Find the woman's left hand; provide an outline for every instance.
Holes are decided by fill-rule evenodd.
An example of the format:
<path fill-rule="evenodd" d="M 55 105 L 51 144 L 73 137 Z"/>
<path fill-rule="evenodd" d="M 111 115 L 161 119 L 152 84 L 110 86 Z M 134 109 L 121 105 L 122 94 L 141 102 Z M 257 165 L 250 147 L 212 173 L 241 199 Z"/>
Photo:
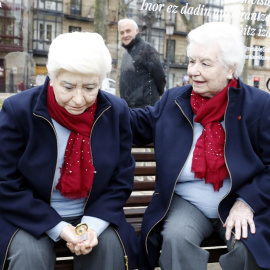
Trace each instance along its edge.
<path fill-rule="evenodd" d="M 226 220 L 224 227 L 226 227 L 226 232 L 225 234 L 226 240 L 230 240 L 233 227 L 234 229 L 235 227 L 235 239 L 240 241 L 241 235 L 244 239 L 248 237 L 248 225 L 252 234 L 255 234 L 256 230 L 255 225 L 253 218 L 254 215 L 253 212 L 249 206 L 243 202 L 239 200 L 237 200 L 234 204 L 230 211 L 229 215 Z"/>
<path fill-rule="evenodd" d="M 71 252 L 76 254 L 77 256 L 81 255 L 85 255 L 91 252 L 93 248 L 94 247 L 98 244 L 98 240 L 97 238 L 98 236 L 96 232 L 90 229 L 88 229 L 88 231 L 86 235 L 86 239 L 79 243 L 75 244 L 71 243 L 72 242 L 67 242 L 67 246 L 71 251 Z"/>

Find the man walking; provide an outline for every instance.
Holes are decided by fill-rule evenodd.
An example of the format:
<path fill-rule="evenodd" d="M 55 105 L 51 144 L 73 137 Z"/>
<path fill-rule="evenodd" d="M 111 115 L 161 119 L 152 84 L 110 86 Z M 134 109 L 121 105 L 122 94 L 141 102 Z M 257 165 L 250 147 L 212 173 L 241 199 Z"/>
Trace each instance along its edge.
<path fill-rule="evenodd" d="M 128 19 L 123 19 L 118 22 L 118 27 L 123 46 L 126 50 L 123 55 L 122 59 L 120 81 L 119 85 L 120 87 L 120 94 L 121 98 L 125 99 L 130 108 L 143 108 L 148 105 L 152 105 L 153 106 L 163 93 L 166 82 L 163 68 L 160 61 L 158 52 L 148 43 L 141 39 L 138 26 L 134 20 Z"/>

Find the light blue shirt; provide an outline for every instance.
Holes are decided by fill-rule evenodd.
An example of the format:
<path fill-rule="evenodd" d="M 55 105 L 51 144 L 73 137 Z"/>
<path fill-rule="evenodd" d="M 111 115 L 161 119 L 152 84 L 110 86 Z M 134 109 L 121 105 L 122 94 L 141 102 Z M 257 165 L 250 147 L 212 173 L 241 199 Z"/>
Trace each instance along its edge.
<path fill-rule="evenodd" d="M 64 161 L 64 155 L 68 139 L 71 131 L 62 126 L 57 122 L 53 119 L 53 124 L 55 128 L 57 136 L 58 148 L 58 157 L 57 164 L 54 181 L 52 198 L 51 202 L 51 206 L 63 217 L 73 217 L 82 216 L 86 202 L 86 198 L 76 199 L 69 199 L 62 196 L 59 190 L 56 189 L 56 186 L 59 180 L 60 176 L 60 170 Z M 81 222 L 86 223 L 88 227 L 97 232 L 98 236 L 107 228 L 109 224 L 108 222 L 95 217 L 83 216 Z M 62 221 L 53 228 L 47 231 L 48 236 L 55 241 L 61 240 L 59 236 L 62 230 L 65 226 L 69 225 L 69 223 Z"/>
<path fill-rule="evenodd" d="M 194 135 L 192 147 L 191 152 L 184 166 L 175 189 L 175 193 L 194 205 L 206 216 L 209 218 L 218 218 L 218 205 L 224 196 L 229 192 L 230 188 L 230 179 L 225 179 L 223 182 L 223 187 L 220 188 L 219 191 L 214 191 L 213 184 L 205 184 L 204 179 L 199 179 L 194 177 L 194 173 L 191 170 L 192 161 L 193 153 L 197 140 L 201 134 L 203 130 L 203 126 L 199 123 L 194 122 Z M 224 124 L 222 121 L 221 123 L 223 126 Z"/>

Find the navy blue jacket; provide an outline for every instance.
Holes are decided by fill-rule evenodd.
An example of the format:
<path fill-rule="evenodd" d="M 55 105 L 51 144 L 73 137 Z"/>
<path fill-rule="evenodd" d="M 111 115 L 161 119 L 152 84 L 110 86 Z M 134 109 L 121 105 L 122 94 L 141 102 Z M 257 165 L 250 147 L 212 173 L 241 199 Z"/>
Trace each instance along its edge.
<path fill-rule="evenodd" d="M 230 88 L 228 92 L 228 104 L 225 114 L 225 131 L 226 135 L 225 152 L 225 158 L 231 181 L 231 190 L 219 204 L 218 211 L 221 221 L 225 222 L 231 208 L 238 196 L 242 197 L 255 211 L 254 219 L 256 227 L 256 234 L 248 236 L 247 240 L 241 239 L 252 253 L 261 268 L 270 268 L 270 152 L 270 94 L 249 86 L 239 81 L 239 88 Z M 141 109 L 131 110 L 134 139 L 135 144 L 144 144 L 154 142 L 156 158 L 156 182 L 154 196 L 147 209 L 143 220 L 140 243 L 141 247 L 140 254 L 141 265 L 140 269 L 153 269 L 159 258 L 162 239 L 160 233 L 162 222 L 170 206 L 175 187 L 179 176 L 191 149 L 193 138 L 193 114 L 190 104 L 191 85 L 172 89 L 165 92 L 161 99 L 154 107 L 148 106 L 145 110 Z"/>
<path fill-rule="evenodd" d="M 56 133 L 46 105 L 48 78 L 44 85 L 17 94 L 5 100 L 0 116 L 0 237 L 1 241 L 0 250 L 0 270 L 6 258 L 9 244 L 13 236 L 18 229 L 23 229 L 39 239 L 47 230 L 52 228 L 62 220 L 61 216 L 50 206 L 52 193 L 53 183 L 57 160 L 57 142 Z M 84 209 L 84 215 L 93 216 L 108 221 L 111 227 L 115 229 L 123 247 L 125 254 L 128 258 L 130 269 L 133 269 L 136 262 L 136 255 L 137 251 L 136 242 L 137 237 L 133 227 L 126 222 L 123 207 L 133 188 L 133 176 L 135 163 L 131 154 L 132 140 L 129 111 L 127 104 L 121 99 L 100 90 L 98 96 L 98 104 L 93 127 L 90 137 L 93 162 L 96 172 L 92 188 Z"/>

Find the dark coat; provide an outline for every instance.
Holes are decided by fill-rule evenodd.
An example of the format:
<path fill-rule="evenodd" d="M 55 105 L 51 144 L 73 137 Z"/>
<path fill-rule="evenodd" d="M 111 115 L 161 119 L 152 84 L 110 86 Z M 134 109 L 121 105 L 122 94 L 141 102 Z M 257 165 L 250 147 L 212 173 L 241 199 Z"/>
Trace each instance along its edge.
<path fill-rule="evenodd" d="M 228 92 L 229 101 L 225 114 L 225 131 L 226 135 L 225 152 L 225 158 L 231 181 L 231 190 L 219 204 L 218 211 L 221 221 L 224 223 L 236 198 L 240 196 L 250 205 L 255 212 L 254 219 L 256 227 L 256 232 L 253 236 L 250 232 L 247 239 L 241 239 L 254 256 L 259 266 L 263 268 L 270 268 L 270 178 L 270 95 L 267 93 L 245 84 L 240 81 L 240 88 L 230 88 Z M 140 252 L 141 265 L 140 269 L 153 269 L 159 258 L 162 239 L 160 233 L 162 222 L 170 206 L 176 183 L 191 149 L 193 138 L 193 114 L 190 104 L 191 85 L 177 88 L 166 91 L 161 100 L 153 107 L 148 106 L 145 110 L 139 109 L 131 110 L 134 138 L 134 142 L 138 144 L 147 144 L 153 142 L 155 146 L 156 164 L 156 182 L 154 196 L 148 207 L 144 216 L 141 233 L 141 248 Z"/>
<path fill-rule="evenodd" d="M 50 206 L 52 193 L 53 183 L 57 160 L 57 140 L 54 127 L 46 106 L 47 98 L 46 98 L 48 78 L 44 85 L 29 90 L 13 96 L 5 100 L 0 116 L 0 237 L 1 241 L 0 250 L 0 270 L 5 260 L 9 244 L 17 229 L 23 229 L 37 238 L 41 237 L 48 230 L 52 228 L 62 220 L 61 216 Z M 127 104 L 121 99 L 100 90 L 98 96 L 98 105 L 90 138 L 93 161 L 96 172 L 92 188 L 84 209 L 84 215 L 93 216 L 108 221 L 111 227 L 116 230 L 125 253 L 128 257 L 130 269 L 133 269 L 136 262 L 136 255 L 137 251 L 136 242 L 137 237 L 133 227 L 126 222 L 123 207 L 133 188 L 133 176 L 135 163 L 131 154 L 132 140 L 132 135 L 129 123 L 129 113 Z"/>
<path fill-rule="evenodd" d="M 126 50 L 123 55 L 122 59 L 120 80 L 119 84 L 120 88 L 120 94 L 121 98 L 125 99 L 130 108 L 143 108 L 147 105 L 154 105 L 158 101 L 160 96 L 163 94 L 165 85 L 166 83 L 164 70 L 161 64 L 158 52 L 148 43 L 141 39 L 140 34 L 137 34 L 131 45 L 126 46 Z"/>

